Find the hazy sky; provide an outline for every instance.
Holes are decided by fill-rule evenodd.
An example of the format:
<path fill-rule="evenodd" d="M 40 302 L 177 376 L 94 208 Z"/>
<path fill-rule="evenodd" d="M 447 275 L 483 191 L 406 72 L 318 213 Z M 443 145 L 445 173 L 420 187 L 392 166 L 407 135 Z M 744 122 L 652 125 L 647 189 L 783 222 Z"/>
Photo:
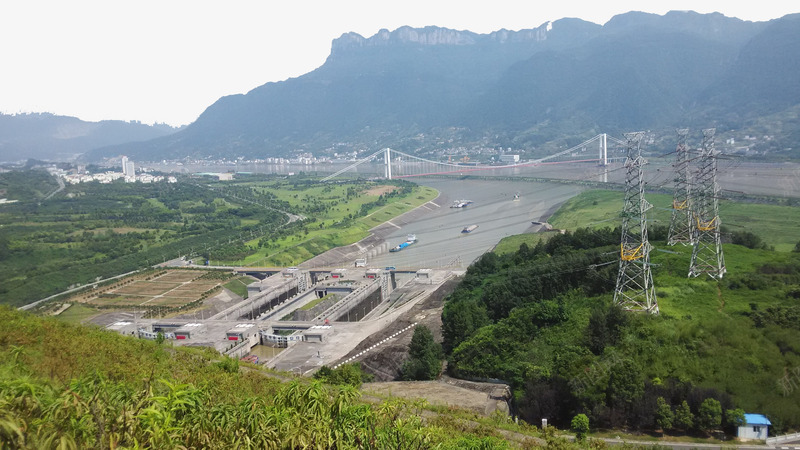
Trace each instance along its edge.
<path fill-rule="evenodd" d="M 49 112 L 93 121 L 111 119 L 169 123 L 173 125 L 189 124 L 220 96 L 246 92 L 264 83 L 300 76 L 322 65 L 330 50 L 331 41 L 350 30 L 368 38 L 382 28 L 393 30 L 404 25 L 419 27 L 430 25 L 486 33 L 503 28 L 514 30 L 533 27 L 565 17 L 576 17 L 603 25 L 616 14 L 634 10 L 663 14 L 670 10 L 692 10 L 703 13 L 716 12 L 746 20 L 763 21 L 800 11 L 790 0 L 734 1 L 728 0 L 660 1 L 632 0 L 582 1 L 564 0 L 443 0 L 218 0 L 1 0 L 0 5 L 0 113 Z"/>

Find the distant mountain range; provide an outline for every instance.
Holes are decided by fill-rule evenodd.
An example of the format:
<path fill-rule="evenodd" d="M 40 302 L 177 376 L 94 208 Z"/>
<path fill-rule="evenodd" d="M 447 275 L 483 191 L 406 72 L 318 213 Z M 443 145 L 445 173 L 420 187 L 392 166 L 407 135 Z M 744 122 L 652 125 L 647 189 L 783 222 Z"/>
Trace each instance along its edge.
<path fill-rule="evenodd" d="M 113 146 L 118 144 L 144 141 L 174 133 L 179 129 L 164 125 L 147 125 L 136 122 L 113 121 L 87 122 L 73 117 L 61 116 L 45 113 L 0 115 L 0 162 L 14 162 L 32 159 L 59 161 L 70 161 L 92 149 L 106 147 L 105 151 L 113 152 Z"/>
<path fill-rule="evenodd" d="M 350 32 L 333 41 L 331 54 L 321 67 L 300 77 L 259 86 L 246 94 L 222 97 L 207 109 L 195 122 L 177 132 L 141 142 L 94 149 L 85 158 L 95 160 L 124 153 L 138 160 L 191 157 L 254 157 L 285 156 L 297 152 L 374 151 L 387 146 L 400 150 L 423 153 L 447 146 L 485 146 L 532 150 L 549 145 L 575 144 L 600 132 L 617 133 L 649 129 L 673 136 L 675 127 L 718 128 L 718 135 L 727 132 L 771 137 L 762 149 L 779 155 L 800 156 L 800 82 L 800 13 L 767 22 L 748 22 L 714 13 L 672 12 L 662 15 L 632 12 L 616 16 L 603 26 L 577 19 L 563 19 L 532 29 L 479 34 L 436 27 L 383 30 L 368 38 Z"/>

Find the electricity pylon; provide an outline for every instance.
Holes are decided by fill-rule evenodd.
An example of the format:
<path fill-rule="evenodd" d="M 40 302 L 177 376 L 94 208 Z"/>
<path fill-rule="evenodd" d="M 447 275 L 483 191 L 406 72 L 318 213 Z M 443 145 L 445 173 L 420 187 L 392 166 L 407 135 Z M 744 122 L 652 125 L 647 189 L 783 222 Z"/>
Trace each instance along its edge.
<path fill-rule="evenodd" d="M 701 153 L 693 184 L 692 221 L 693 248 L 689 272 L 689 277 L 696 277 L 704 273 L 715 279 L 721 279 L 726 272 L 723 253 L 720 238 L 720 220 L 718 210 L 719 187 L 716 180 L 717 166 L 717 155 L 714 144 L 715 129 L 703 129 L 703 139 Z"/>
<path fill-rule="evenodd" d="M 641 155 L 641 141 L 645 132 L 625 133 L 626 143 L 626 183 L 622 215 L 622 231 L 620 249 L 620 263 L 613 303 L 629 311 L 643 311 L 658 315 L 658 307 L 652 277 L 650 263 L 650 253 L 651 247 L 648 241 L 646 218 L 646 211 L 653 207 L 644 199 L 644 185 L 642 168 L 645 162 Z"/>
<path fill-rule="evenodd" d="M 674 245 L 678 243 L 685 245 L 692 244 L 692 240 L 691 189 L 689 148 L 687 146 L 687 141 L 688 129 L 677 129 L 678 141 L 676 152 L 676 156 L 674 168 L 675 181 L 670 227 L 668 237 L 668 245 Z"/>

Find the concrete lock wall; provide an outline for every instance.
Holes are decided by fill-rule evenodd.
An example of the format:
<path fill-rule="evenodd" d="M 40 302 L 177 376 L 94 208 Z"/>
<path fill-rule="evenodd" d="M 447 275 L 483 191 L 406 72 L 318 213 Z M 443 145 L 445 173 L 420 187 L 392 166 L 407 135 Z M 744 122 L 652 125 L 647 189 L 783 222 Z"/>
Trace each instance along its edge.
<path fill-rule="evenodd" d="M 248 331 L 245 335 L 245 339 L 230 349 L 225 351 L 223 354 L 230 357 L 238 359 L 242 357 L 247 355 L 254 346 L 260 343 L 260 339 L 259 334 L 257 330 L 253 331 Z"/>
<path fill-rule="evenodd" d="M 310 321 L 332 306 L 341 299 L 340 297 L 333 295 L 331 297 L 323 301 L 316 305 L 312 308 L 308 310 L 295 310 L 293 314 L 293 321 Z"/>
<path fill-rule="evenodd" d="M 354 322 L 359 321 L 381 303 L 380 289 L 379 288 L 364 293 L 364 294 L 357 297 L 354 297 L 350 303 L 351 306 L 342 311 L 335 320 L 338 321 L 345 321 Z"/>

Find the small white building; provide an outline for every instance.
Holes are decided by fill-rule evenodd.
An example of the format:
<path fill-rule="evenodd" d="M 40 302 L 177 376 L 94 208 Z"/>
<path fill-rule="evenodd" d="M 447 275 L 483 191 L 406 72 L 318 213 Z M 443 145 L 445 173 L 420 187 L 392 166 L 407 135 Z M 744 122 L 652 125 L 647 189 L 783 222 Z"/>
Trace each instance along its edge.
<path fill-rule="evenodd" d="M 768 429 L 771 424 L 768 418 L 761 414 L 745 414 L 745 420 L 743 424 L 738 427 L 737 437 L 742 440 L 759 440 L 766 441 L 768 434 Z"/>

